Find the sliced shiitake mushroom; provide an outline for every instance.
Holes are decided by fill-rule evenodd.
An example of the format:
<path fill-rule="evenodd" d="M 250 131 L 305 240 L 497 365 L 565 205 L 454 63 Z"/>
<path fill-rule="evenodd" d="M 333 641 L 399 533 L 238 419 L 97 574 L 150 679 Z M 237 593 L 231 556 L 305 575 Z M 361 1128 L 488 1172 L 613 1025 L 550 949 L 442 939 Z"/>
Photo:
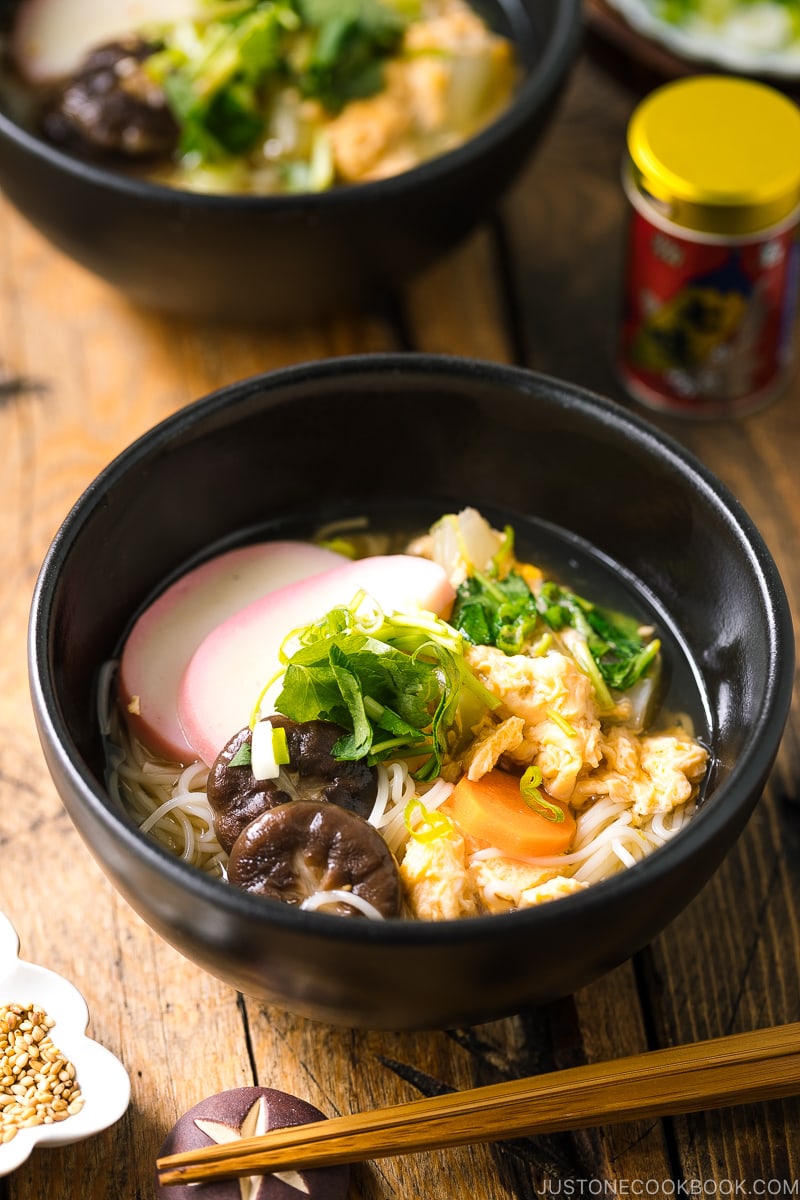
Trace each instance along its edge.
<path fill-rule="evenodd" d="M 385 918 L 400 914 L 402 890 L 397 864 L 380 834 L 363 818 L 334 804 L 305 801 L 294 801 L 271 808 L 246 826 L 232 848 L 228 864 L 229 883 L 247 891 L 297 905 L 319 894 L 334 891 L 351 893 L 373 907 Z M 362 910 L 340 898 L 316 906 L 323 910 L 349 916 L 358 915 Z"/>
<path fill-rule="evenodd" d="M 296 722 L 280 715 L 273 715 L 269 719 L 273 727 L 283 727 L 286 732 L 290 760 L 289 767 L 298 774 L 297 793 L 303 799 L 320 799 L 335 803 L 362 816 L 369 815 L 377 793 L 377 770 L 362 761 L 344 761 L 333 758 L 333 748 L 340 739 L 346 735 L 346 730 L 333 722 L 322 720 Z"/>
<path fill-rule="evenodd" d="M 207 795 L 213 813 L 214 827 L 221 846 L 229 853 L 242 830 L 260 814 L 275 806 L 293 799 L 294 795 L 282 788 L 279 780 L 256 780 L 248 760 L 238 765 L 230 765 L 251 742 L 251 729 L 245 726 L 232 737 L 220 753 L 212 766 L 207 783 Z"/>
<path fill-rule="evenodd" d="M 329 801 L 363 816 L 369 815 L 377 794 L 377 771 L 363 762 L 345 762 L 334 759 L 331 752 L 337 741 L 345 734 L 345 730 L 334 723 L 318 720 L 301 723 L 277 715 L 270 718 L 272 725 L 286 729 L 289 763 L 275 780 L 256 780 L 250 764 L 231 765 L 251 739 L 250 728 L 242 729 L 231 738 L 212 765 L 207 788 L 217 836 L 224 849 L 229 851 L 244 828 L 257 816 L 278 804 L 293 800 Z"/>
<path fill-rule="evenodd" d="M 90 54 L 75 74 L 66 81 L 42 118 L 43 131 L 49 139 L 79 151 L 98 151 L 134 158 L 168 156 L 177 144 L 179 130 L 162 90 L 146 73 L 142 63 L 153 53 L 154 46 L 133 36 L 100 46 Z"/>

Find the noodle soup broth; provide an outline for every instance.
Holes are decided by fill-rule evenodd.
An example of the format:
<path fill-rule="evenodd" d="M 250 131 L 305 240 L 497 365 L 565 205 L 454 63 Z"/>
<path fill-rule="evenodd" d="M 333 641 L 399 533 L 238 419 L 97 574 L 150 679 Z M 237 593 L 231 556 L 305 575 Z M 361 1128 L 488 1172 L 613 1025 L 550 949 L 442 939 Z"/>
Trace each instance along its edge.
<path fill-rule="evenodd" d="M 543 824 L 543 842 L 520 841 L 521 849 L 494 845 L 495 821 L 464 830 L 457 822 L 459 787 L 474 750 L 430 776 L 411 754 L 395 759 L 390 755 L 375 765 L 376 793 L 358 816 L 379 833 L 399 869 L 399 896 L 384 913 L 368 900 L 348 902 L 347 893 L 359 897 L 359 886 L 346 876 L 339 878 L 327 859 L 305 894 L 296 890 L 288 896 L 269 886 L 260 893 L 321 911 L 379 919 L 388 915 L 438 920 L 507 912 L 559 899 L 632 867 L 671 838 L 690 820 L 712 779 L 713 721 L 701 676 L 667 610 L 632 574 L 571 533 L 545 522 L 481 505 L 481 515 L 494 532 L 513 527 L 515 564 L 535 564 L 545 578 L 607 610 L 630 617 L 638 628 L 654 632 L 660 644 L 657 679 L 646 688 L 646 717 L 600 719 L 590 730 L 596 769 L 579 769 L 571 791 L 555 773 L 543 781 L 536 755 L 514 759 L 513 749 L 494 755 L 487 775 L 499 779 L 509 771 L 516 784 L 535 771 L 529 808 L 537 809 L 536 796 L 563 822 L 551 798 L 557 792 L 574 827 L 566 843 Z M 108 790 L 143 831 L 198 868 L 227 879 L 233 846 L 219 843 L 209 799 L 209 761 L 165 762 L 129 733 L 125 713 L 114 701 L 114 666 L 110 663 L 100 703 L 101 713 L 111 714 L 106 737 Z M 369 516 L 344 511 L 332 519 L 285 520 L 248 532 L 247 541 L 305 541 L 346 547 L 357 559 L 398 554 L 420 546 L 420 538 L 453 506 L 401 502 L 374 509 Z M 693 755 L 683 802 L 655 803 L 658 792 L 642 764 L 646 733 L 650 760 L 663 775 L 664 752 Z M 634 784 L 608 765 L 631 754 L 653 812 L 636 810 Z M 551 709 L 550 740 L 577 736 L 568 719 Z M 491 717 L 491 734 L 517 720 L 506 698 L 500 712 L 513 714 L 508 722 Z M 299 792 L 287 784 L 283 802 L 307 799 L 301 778 Z M 586 691 L 585 677 L 573 669 L 571 677 Z M 534 823 L 522 812 L 522 824 Z"/>

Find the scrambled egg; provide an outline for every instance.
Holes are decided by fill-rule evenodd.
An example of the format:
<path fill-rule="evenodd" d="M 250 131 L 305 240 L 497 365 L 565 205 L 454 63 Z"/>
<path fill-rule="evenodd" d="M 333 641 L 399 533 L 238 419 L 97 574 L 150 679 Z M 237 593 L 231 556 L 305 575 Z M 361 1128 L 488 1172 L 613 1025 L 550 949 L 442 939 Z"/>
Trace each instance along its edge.
<path fill-rule="evenodd" d="M 402 64 L 387 64 L 385 90 L 367 99 L 351 101 L 341 113 L 327 125 L 327 130 L 337 174 L 344 180 L 350 182 L 373 179 L 392 174 L 398 158 L 398 143 L 411 129 L 413 117 L 406 71 L 395 69 Z M 403 155 L 399 170 L 404 170 L 416 163 L 409 148 Z"/>
<path fill-rule="evenodd" d="M 498 765 L 514 768 L 535 765 L 541 770 L 544 789 L 552 796 L 568 803 L 577 816 L 606 796 L 630 814 L 630 826 L 640 831 L 655 814 L 672 812 L 692 799 L 707 768 L 707 750 L 679 727 L 642 736 L 621 724 L 602 729 L 591 682 L 569 656 L 553 651 L 541 657 L 506 654 L 489 646 L 471 646 L 465 651 L 468 664 L 502 705 L 473 730 L 473 739 L 454 771 L 476 781 Z M 410 838 L 400 868 L 410 912 L 423 919 L 444 919 L 527 908 L 583 890 L 588 883 L 572 876 L 572 863 L 559 870 L 551 861 L 525 861 L 486 851 L 489 847 L 455 829 L 426 842 Z"/>
<path fill-rule="evenodd" d="M 472 857 L 469 868 L 469 877 L 485 911 L 492 913 L 504 912 L 522 906 L 522 897 L 527 893 L 531 893 L 557 875 L 555 870 L 538 867 L 498 855 L 482 859 Z"/>
<path fill-rule="evenodd" d="M 498 724 L 487 718 L 474 731 L 475 739 L 462 758 L 461 764 L 470 780 L 478 780 L 496 766 L 502 755 L 518 749 L 523 742 L 525 730 L 525 720 L 519 716 L 512 716 Z"/>
<path fill-rule="evenodd" d="M 448 0 L 429 6 L 431 13 L 410 25 L 404 37 L 402 57 L 385 65 L 385 90 L 363 99 L 351 101 L 326 127 L 337 175 L 348 183 L 385 178 L 419 164 L 419 142 L 435 137 L 438 153 L 459 143 L 475 123 L 484 121 L 508 93 L 514 71 L 510 43 L 489 30 L 481 18 L 462 0 Z"/>
<path fill-rule="evenodd" d="M 707 767 L 707 751 L 687 733 L 677 729 L 640 737 L 623 727 L 612 727 L 601 740 L 602 761 L 600 767 L 579 782 L 572 797 L 572 807 L 580 807 L 600 796 L 607 796 L 616 801 L 630 806 L 634 824 L 639 825 L 657 813 L 668 813 L 690 800 Z"/>
<path fill-rule="evenodd" d="M 581 891 L 588 887 L 588 883 L 577 880 L 573 878 L 561 875 L 556 875 L 551 879 L 522 893 L 519 908 L 531 907 L 555 899 Z"/>
<path fill-rule="evenodd" d="M 409 838 L 399 872 L 405 888 L 407 902 L 414 916 L 436 920 L 476 915 L 479 910 L 477 900 L 467 871 L 465 842 L 461 834 L 454 827 L 450 832 L 430 840 L 421 840 L 413 836 Z"/>
<path fill-rule="evenodd" d="M 600 723 L 591 682 L 571 657 L 554 651 L 538 658 L 521 654 L 508 656 L 503 651 L 485 645 L 467 648 L 465 656 L 467 663 L 485 685 L 502 703 L 501 711 L 523 721 L 520 742 L 506 752 L 509 762 L 522 767 L 534 764 L 540 768 L 546 790 L 557 800 L 570 801 L 580 772 L 598 765 L 601 755 Z"/>
<path fill-rule="evenodd" d="M 460 833 L 455 830 L 425 843 L 410 838 L 400 870 L 410 911 L 418 918 L 436 920 L 476 915 L 480 912 L 496 914 L 534 906 L 584 889 L 588 884 L 564 875 L 552 868 L 544 868 L 496 854 L 486 858 L 471 856 Z"/>
<path fill-rule="evenodd" d="M 410 909 L 415 916 L 432 919 L 524 909 L 583 890 L 592 881 L 629 865 L 662 842 L 666 831 L 653 818 L 680 810 L 695 798 L 708 764 L 708 751 L 680 726 L 656 732 L 641 732 L 645 711 L 637 711 L 626 692 L 605 696 L 602 715 L 591 677 L 581 669 L 576 643 L 587 644 L 578 630 L 566 628 L 544 653 L 507 654 L 494 646 L 464 644 L 465 663 L 498 703 L 469 730 L 469 742 L 454 744 L 441 775 L 457 785 L 463 775 L 473 785 L 496 768 L 520 776 L 529 767 L 537 768 L 542 777 L 530 786 L 540 789 L 539 801 L 550 798 L 568 806 L 576 827 L 566 854 L 537 850 L 540 857 L 514 858 L 507 851 L 516 839 L 504 836 L 509 806 L 514 822 L 518 815 L 513 801 L 495 798 L 499 811 L 482 810 L 473 790 L 472 809 L 452 803 L 451 829 L 426 843 L 410 838 L 400 869 Z M 476 570 L 500 577 L 511 566 L 535 595 L 543 577 L 539 568 L 515 561 L 507 539 L 472 508 L 443 517 L 411 549 L 442 564 L 455 587 Z M 526 839 L 527 846 L 547 847 L 548 839 L 539 832 Z M 480 831 L 504 843 L 504 849 L 474 836 Z M 468 824 L 468 834 L 454 822 L 457 811 Z M 486 798 L 498 795 L 487 787 Z M 526 820 L 524 804 L 518 818 Z M 449 800 L 439 811 L 448 812 Z"/>

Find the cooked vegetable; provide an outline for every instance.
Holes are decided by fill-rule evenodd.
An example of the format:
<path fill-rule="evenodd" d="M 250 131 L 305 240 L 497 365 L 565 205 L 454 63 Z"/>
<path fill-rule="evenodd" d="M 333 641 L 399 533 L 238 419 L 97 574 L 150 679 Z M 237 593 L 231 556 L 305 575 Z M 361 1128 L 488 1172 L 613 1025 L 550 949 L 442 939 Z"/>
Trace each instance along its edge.
<path fill-rule="evenodd" d="M 58 62 L 68 63 L 54 104 L 47 88 L 43 132 L 77 153 L 111 152 L 117 165 L 126 156 L 139 160 L 153 180 L 199 191 L 269 193 L 321 191 L 333 185 L 392 176 L 461 143 L 493 118 L 509 100 L 514 81 L 513 47 L 462 0 L 343 0 L 176 0 L 154 19 L 152 0 L 121 29 L 122 11 L 115 20 L 98 20 L 96 40 L 85 45 L 85 31 L 76 39 L 56 10 L 65 0 L 25 0 L 12 42 L 20 73 L 26 81 L 41 82 Z M 118 72 L 110 61 L 117 42 L 132 40 L 139 46 L 134 72 L 129 57 Z M 66 37 L 70 48 L 66 56 L 39 43 Z M 68 3 L 81 16 L 80 0 Z M 76 48 L 84 45 L 86 51 L 75 61 Z"/>
<path fill-rule="evenodd" d="M 492 528 L 488 521 L 475 509 L 468 507 L 457 513 L 444 514 L 431 528 L 431 555 L 446 571 L 450 580 L 457 583 L 475 571 L 491 571 L 502 577 L 507 570 L 500 570 L 500 562 L 507 568 L 509 564 L 509 551 L 513 546 L 513 534 L 507 530 L 505 535 Z"/>
<path fill-rule="evenodd" d="M 566 805 L 551 800 L 552 807 L 560 809 L 563 818 L 557 821 L 530 807 L 521 791 L 519 776 L 495 768 L 475 782 L 464 776 L 457 784 L 448 804 L 459 827 L 466 833 L 509 855 L 528 857 L 549 856 L 566 852 L 569 848 L 575 832 L 575 819 Z"/>
<path fill-rule="evenodd" d="M 290 758 L 285 728 L 275 724 L 267 718 L 257 721 L 252 730 L 250 748 L 250 764 L 255 780 L 262 781 L 279 778 L 281 766 L 289 764 Z"/>
<path fill-rule="evenodd" d="M 223 749 L 213 765 L 207 781 L 207 797 L 213 816 L 214 831 L 222 848 L 229 853 L 238 836 L 248 824 L 269 809 L 292 799 L 291 794 L 283 789 L 276 780 L 257 781 L 250 767 L 250 749 L 251 731 L 247 726 L 236 734 Z"/>
<path fill-rule="evenodd" d="M 788 51 L 795 54 L 800 36 L 800 3 L 796 0 L 646 0 L 647 6 L 659 20 L 684 29 L 688 35 L 697 34 L 705 38 L 712 37 L 722 46 L 728 45 L 755 55 Z"/>
<path fill-rule="evenodd" d="M 515 568 L 500 580 L 476 570 L 458 587 L 451 623 L 476 645 L 492 645 L 508 654 L 515 654 L 543 639 L 542 644 L 546 648 L 548 631 L 574 630 L 585 643 L 602 681 L 609 687 L 624 691 L 638 681 L 658 656 L 660 644 L 657 639 L 644 640 L 635 619 L 602 608 L 551 581 L 545 581 L 533 592 L 521 573 Z"/>
<path fill-rule="evenodd" d="M 117 42 L 107 43 L 92 52 L 80 68 L 68 81 L 44 113 L 42 124 L 46 136 L 52 141 L 86 153 L 110 154 L 145 159 L 172 154 L 178 141 L 179 127 L 160 88 L 149 78 L 144 64 L 152 52 L 152 47 L 140 38 L 132 37 Z"/>
<path fill-rule="evenodd" d="M 298 56 L 297 65 L 298 86 L 302 95 L 319 99 L 330 112 L 339 111 L 349 100 L 375 94 L 384 84 L 382 61 L 399 49 L 403 33 L 411 20 L 419 17 L 421 8 L 420 0 L 296 0 L 304 26 L 310 33 L 308 49 L 305 56 Z"/>
<path fill-rule="evenodd" d="M 460 639 L 448 625 L 429 614 L 388 616 L 368 605 L 365 615 L 359 601 L 332 610 L 297 634 L 301 647 L 290 656 L 274 707 L 296 720 L 308 720 L 316 715 L 344 726 L 349 733 L 332 747 L 334 756 L 344 760 L 364 759 L 371 764 L 392 758 L 422 758 L 415 777 L 424 781 L 438 776 L 448 747 L 447 735 L 456 722 L 463 687 L 478 695 L 486 708 L 497 704 L 464 664 Z"/>
<path fill-rule="evenodd" d="M 503 579 L 493 579 L 476 569 L 459 587 L 451 620 L 454 627 L 460 629 L 470 641 L 477 645 L 493 645 L 507 653 L 519 653 L 525 643 L 533 640 L 537 629 L 541 624 L 538 606 L 524 578 L 517 571 L 512 571 Z"/>
<path fill-rule="evenodd" d="M 221 621 L 192 655 L 180 686 L 178 721 L 203 760 L 180 769 L 143 760 L 135 743 L 131 759 L 115 764 L 146 829 L 186 859 L 225 875 L 234 886 L 307 908 L 374 918 L 405 913 L 423 919 L 447 919 L 526 908 L 570 894 L 633 863 L 675 834 L 690 817 L 708 763 L 708 752 L 691 734 L 690 718 L 680 713 L 654 730 L 650 710 L 658 677 L 659 641 L 634 619 L 600 607 L 516 558 L 513 528 L 495 529 L 474 509 L 444 516 L 404 554 L 359 558 L 276 590 Z M 182 614 L 198 617 L 187 597 L 210 594 L 225 605 L 227 567 L 239 564 L 234 554 L 185 577 L 184 594 L 167 592 L 141 622 L 151 668 L 169 645 L 169 630 L 183 644 Z M 239 732 L 229 737 L 235 714 Z"/>
<path fill-rule="evenodd" d="M 376 93 L 383 85 L 382 61 L 397 49 L 408 18 L 392 4 L 379 0 L 233 0 L 208 6 L 207 16 L 158 30 L 162 49 L 148 61 L 150 76 L 161 85 L 181 128 L 180 153 L 196 156 L 198 162 L 212 162 L 248 152 L 266 132 L 267 109 L 264 102 L 264 89 L 291 85 L 302 97 L 319 100 L 330 113 L 338 112 L 348 100 Z"/>
<path fill-rule="evenodd" d="M 520 795 L 529 808 L 553 822 L 561 824 L 564 820 L 564 809 L 554 800 L 546 799 L 542 791 L 543 778 L 541 769 L 537 766 L 530 766 L 524 772 L 519 782 Z M 567 726 L 567 736 L 573 736 L 573 731 Z"/>

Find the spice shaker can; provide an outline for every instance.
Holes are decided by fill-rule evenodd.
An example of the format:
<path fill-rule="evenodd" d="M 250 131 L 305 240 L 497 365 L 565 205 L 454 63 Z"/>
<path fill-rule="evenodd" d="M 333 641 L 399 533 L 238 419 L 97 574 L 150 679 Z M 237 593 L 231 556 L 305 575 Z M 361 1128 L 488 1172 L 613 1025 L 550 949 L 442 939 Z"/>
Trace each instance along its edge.
<path fill-rule="evenodd" d="M 651 408 L 679 415 L 702 417 L 744 414 L 771 402 L 786 383 L 791 367 L 798 246 L 795 235 L 800 217 L 800 112 L 794 102 L 770 86 L 746 79 L 720 75 L 698 75 L 660 86 L 640 103 L 629 122 L 623 184 L 630 203 L 627 262 L 618 357 L 618 369 L 628 393 Z"/>

